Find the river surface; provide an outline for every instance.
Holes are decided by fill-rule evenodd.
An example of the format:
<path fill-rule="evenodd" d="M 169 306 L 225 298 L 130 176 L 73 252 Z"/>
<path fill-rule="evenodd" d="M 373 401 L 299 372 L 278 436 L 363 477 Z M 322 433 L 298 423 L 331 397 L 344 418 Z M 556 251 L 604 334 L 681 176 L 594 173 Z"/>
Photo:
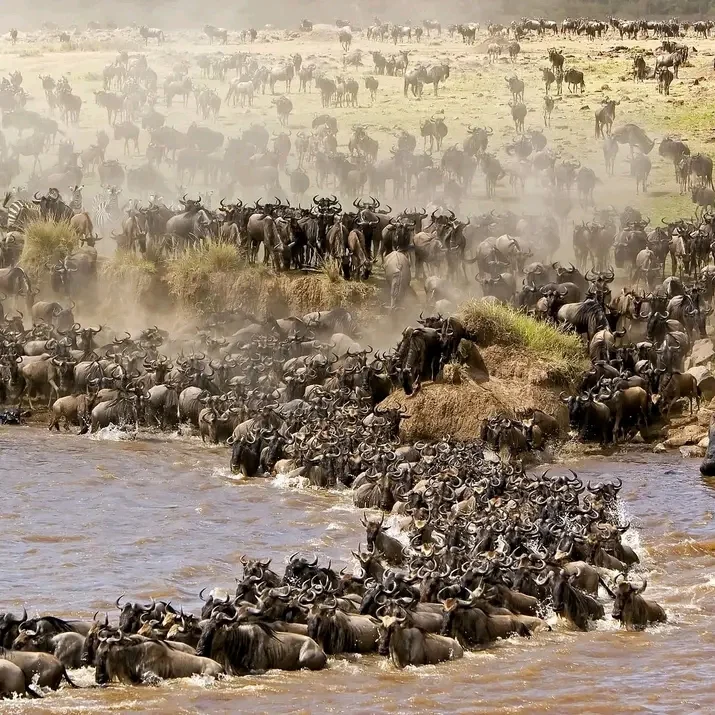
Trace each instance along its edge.
<path fill-rule="evenodd" d="M 647 594 L 665 606 L 670 623 L 641 633 L 619 632 L 609 614 L 592 633 L 575 633 L 558 624 L 553 632 L 504 642 L 451 663 L 397 671 L 386 658 L 371 656 L 330 659 L 327 670 L 235 678 L 216 684 L 196 678 L 154 686 L 70 689 L 48 694 L 43 701 L 2 702 L 2 713 L 424 713 L 686 713 L 715 711 L 714 665 L 715 659 L 715 483 L 701 479 L 696 463 L 675 457 L 631 456 L 624 462 L 588 462 L 577 466 L 582 479 L 624 478 L 623 511 L 637 529 L 629 532 L 630 542 L 639 551 L 649 582 Z M 240 556 L 271 557 L 279 574 L 293 551 L 315 553 L 338 564 L 351 563 L 350 551 L 365 537 L 349 493 L 300 490 L 276 480 L 235 480 L 229 476 L 227 449 L 206 447 L 194 438 L 120 440 L 114 431 L 92 438 L 58 435 L 30 427 L 0 429 L 0 471 L 3 497 L 0 518 L 4 540 L 0 555 L 0 611 L 21 612 L 24 603 L 31 615 L 50 613 L 91 618 L 95 610 L 107 609 L 116 620 L 115 599 L 122 593 L 146 603 L 152 595 L 198 611 L 198 591 L 205 586 L 232 587 L 240 572 Z M 81 685 L 93 686 L 93 671 L 83 669 L 72 674 Z"/>

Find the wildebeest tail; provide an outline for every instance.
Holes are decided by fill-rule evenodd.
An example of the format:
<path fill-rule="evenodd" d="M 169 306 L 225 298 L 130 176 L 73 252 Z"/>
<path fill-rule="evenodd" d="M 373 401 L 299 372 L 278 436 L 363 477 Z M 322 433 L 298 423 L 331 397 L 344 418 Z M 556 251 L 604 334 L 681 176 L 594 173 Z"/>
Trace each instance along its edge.
<path fill-rule="evenodd" d="M 70 678 L 66 668 L 63 665 L 63 676 L 70 686 L 74 688 L 78 688 L 78 690 L 80 686 L 79 686 Z"/>
<path fill-rule="evenodd" d="M 599 575 L 599 581 L 600 585 L 604 588 L 611 598 L 615 598 L 615 595 L 610 588 L 605 582 L 603 578 Z"/>
<path fill-rule="evenodd" d="M 28 684 L 26 684 L 25 691 L 27 695 L 31 698 L 36 699 L 41 699 L 44 697 L 36 691 Z"/>

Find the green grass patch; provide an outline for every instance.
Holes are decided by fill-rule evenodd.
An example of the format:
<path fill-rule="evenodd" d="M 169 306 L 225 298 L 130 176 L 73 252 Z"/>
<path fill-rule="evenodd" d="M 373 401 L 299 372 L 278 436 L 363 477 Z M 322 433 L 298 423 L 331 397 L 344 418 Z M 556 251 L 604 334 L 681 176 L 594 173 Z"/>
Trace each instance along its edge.
<path fill-rule="evenodd" d="M 660 225 L 662 218 L 666 221 L 670 221 L 685 217 L 694 216 L 695 204 L 692 203 L 691 196 L 689 192 L 683 195 L 679 195 L 676 188 L 676 193 L 669 193 L 666 195 L 654 195 L 650 193 L 641 197 L 641 202 L 639 209 L 644 217 L 650 217 L 652 225 Z M 656 188 L 652 184 L 649 188 L 651 192 Z"/>
<path fill-rule="evenodd" d="M 24 246 L 20 262 L 24 268 L 35 280 L 48 271 L 47 266 L 64 259 L 79 248 L 79 238 L 70 225 L 68 221 L 50 221 L 38 219 L 29 222 L 26 226 L 24 233 Z"/>
<path fill-rule="evenodd" d="M 587 360 L 585 348 L 580 338 L 576 334 L 567 333 L 548 323 L 538 321 L 508 306 L 472 299 L 459 308 L 458 317 L 480 346 L 498 345 L 516 348 L 520 357 L 527 361 L 537 360 L 542 362 L 549 373 L 564 379 L 572 379 L 583 369 Z"/>

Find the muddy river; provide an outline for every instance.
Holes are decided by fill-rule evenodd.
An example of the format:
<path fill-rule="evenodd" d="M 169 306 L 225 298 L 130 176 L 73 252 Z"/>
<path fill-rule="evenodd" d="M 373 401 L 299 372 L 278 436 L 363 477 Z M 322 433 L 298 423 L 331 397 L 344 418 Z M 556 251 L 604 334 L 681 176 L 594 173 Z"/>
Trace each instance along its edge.
<path fill-rule="evenodd" d="M 571 632 L 560 626 L 529 641 L 510 640 L 452 663 L 397 671 L 387 659 L 374 656 L 336 658 L 323 672 L 271 673 L 263 676 L 235 678 L 214 685 L 198 678 L 157 686 L 93 688 L 93 670 L 73 671 L 74 678 L 87 689 L 51 693 L 42 701 L 18 701 L 0 705 L 2 713 L 490 713 L 682 713 L 715 711 L 712 677 L 715 654 L 715 483 L 701 479 L 695 461 L 635 456 L 623 462 L 589 462 L 576 468 L 583 479 L 623 478 L 623 512 L 638 529 L 629 533 L 649 580 L 648 594 L 666 607 L 670 623 L 643 633 L 620 632 L 609 617 L 588 634 Z M 279 573 L 292 551 L 314 552 L 337 563 L 347 563 L 363 532 L 349 493 L 300 490 L 277 480 L 236 481 L 229 476 L 227 450 L 207 448 L 192 438 L 121 440 L 112 431 L 95 438 L 55 435 L 33 428 L 7 428 L 0 430 L 0 468 L 3 496 L 0 518 L 5 543 L 0 553 L 0 571 L 3 575 L 0 609 L 21 612 L 24 603 L 31 615 L 49 613 L 90 617 L 96 609 L 114 609 L 114 601 L 122 592 L 135 599 L 169 598 L 197 611 L 200 587 L 218 585 L 231 588 L 240 571 L 240 554 L 272 558 Z"/>

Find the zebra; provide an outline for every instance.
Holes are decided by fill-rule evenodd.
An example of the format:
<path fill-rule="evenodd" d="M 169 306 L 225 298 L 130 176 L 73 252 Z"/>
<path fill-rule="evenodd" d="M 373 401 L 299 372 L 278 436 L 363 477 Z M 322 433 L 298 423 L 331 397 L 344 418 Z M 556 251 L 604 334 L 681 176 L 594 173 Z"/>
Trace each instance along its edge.
<path fill-rule="evenodd" d="M 93 204 L 93 217 L 95 226 L 101 228 L 105 228 L 108 224 L 116 222 L 120 217 L 120 211 L 118 201 L 122 189 L 113 185 L 105 186 L 105 191 L 95 196 Z"/>
<path fill-rule="evenodd" d="M 30 201 L 22 199 L 16 199 L 7 206 L 7 227 L 8 231 L 20 231 L 24 230 L 25 226 L 32 221 L 40 218 L 40 210 L 39 206 Z"/>
<path fill-rule="evenodd" d="M 75 185 L 69 187 L 72 194 L 70 203 L 69 204 L 70 208 L 76 213 L 82 212 L 83 208 L 83 204 L 82 191 L 85 185 Z"/>

